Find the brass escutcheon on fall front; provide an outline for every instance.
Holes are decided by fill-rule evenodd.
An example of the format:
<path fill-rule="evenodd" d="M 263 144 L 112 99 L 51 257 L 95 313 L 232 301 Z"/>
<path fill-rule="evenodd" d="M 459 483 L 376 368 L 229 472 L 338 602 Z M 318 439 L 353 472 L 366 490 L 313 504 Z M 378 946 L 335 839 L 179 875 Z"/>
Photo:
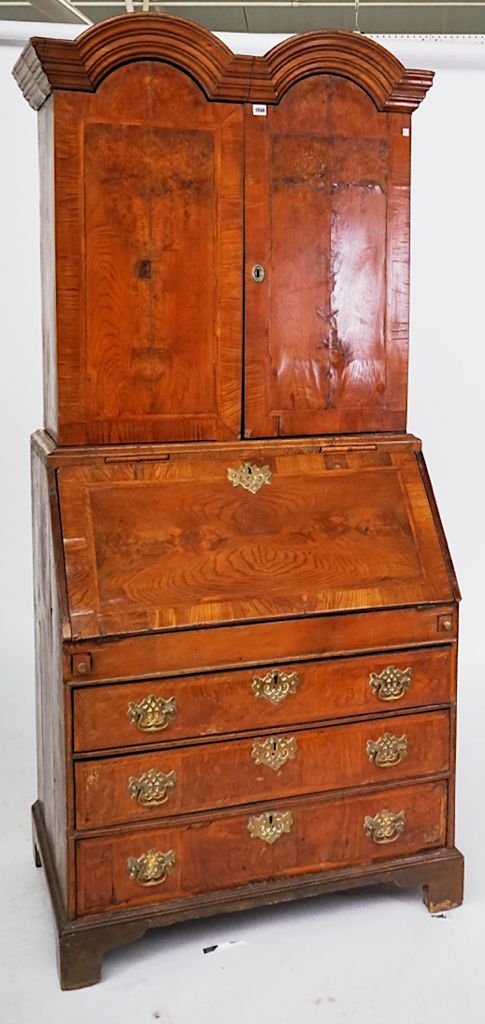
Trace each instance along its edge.
<path fill-rule="evenodd" d="M 410 689 L 412 682 L 412 668 L 407 668 L 402 670 L 390 665 L 378 674 L 372 672 L 370 675 L 370 685 L 372 690 L 380 700 L 387 701 L 393 701 L 402 698 L 406 692 Z"/>
<path fill-rule="evenodd" d="M 177 779 L 176 772 L 173 770 L 168 773 L 164 773 L 152 767 L 139 777 L 130 777 L 128 781 L 128 789 L 131 799 L 136 799 L 141 806 L 153 807 L 162 805 L 167 801 L 170 794 L 175 788 Z"/>
<path fill-rule="evenodd" d="M 247 827 L 251 838 L 258 838 L 271 845 L 277 841 L 284 833 L 290 833 L 293 823 L 293 817 L 291 812 L 268 811 L 258 816 L 249 816 Z"/>
<path fill-rule="evenodd" d="M 389 809 L 384 809 L 373 816 L 365 816 L 364 821 L 364 830 L 367 836 L 371 838 L 376 844 L 383 844 L 395 841 L 403 831 L 406 823 L 406 816 L 404 811 L 394 812 Z"/>
<path fill-rule="evenodd" d="M 127 712 L 129 720 L 140 730 L 145 732 L 160 731 L 164 730 L 176 716 L 177 710 L 177 703 L 175 697 L 165 699 L 152 694 L 142 699 L 139 703 L 131 702 L 129 703 Z"/>
<path fill-rule="evenodd" d="M 240 486 L 254 494 L 258 492 L 263 485 L 271 483 L 272 475 L 271 468 L 267 465 L 260 467 L 253 463 L 245 462 L 237 469 L 229 467 L 227 470 L 227 477 L 234 487 Z"/>
<path fill-rule="evenodd" d="M 286 699 L 288 695 L 296 693 L 300 684 L 300 678 L 298 672 L 294 671 L 288 673 L 276 669 L 271 672 L 263 676 L 254 676 L 251 683 L 251 687 L 254 693 L 257 698 L 264 698 L 274 705 L 277 705 Z"/>
<path fill-rule="evenodd" d="M 171 850 L 163 852 L 152 849 L 138 857 L 130 857 L 127 862 L 127 868 L 129 876 L 139 884 L 147 887 L 162 884 L 173 869 L 176 859 L 175 852 Z"/>
<path fill-rule="evenodd" d="M 367 740 L 366 751 L 370 760 L 376 765 L 383 768 L 399 764 L 408 752 L 408 740 L 405 734 L 399 737 L 387 732 L 376 740 Z"/>
<path fill-rule="evenodd" d="M 257 766 L 262 764 L 270 768 L 274 771 L 278 771 L 288 760 L 295 759 L 297 750 L 297 742 L 295 737 L 288 738 L 271 736 L 261 740 L 254 740 L 251 755 Z"/>

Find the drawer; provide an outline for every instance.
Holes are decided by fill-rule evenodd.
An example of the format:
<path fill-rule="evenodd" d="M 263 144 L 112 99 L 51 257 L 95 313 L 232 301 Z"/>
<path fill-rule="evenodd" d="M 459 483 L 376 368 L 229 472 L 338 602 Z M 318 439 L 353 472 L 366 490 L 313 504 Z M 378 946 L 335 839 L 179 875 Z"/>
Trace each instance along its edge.
<path fill-rule="evenodd" d="M 92 751 L 168 741 L 199 736 L 207 736 L 246 730 L 251 731 L 325 719 L 445 703 L 452 699 L 454 672 L 453 647 L 440 647 L 287 665 L 149 681 L 78 688 L 74 690 L 74 751 Z"/>
<path fill-rule="evenodd" d="M 157 902 L 244 885 L 251 882 L 299 875 L 353 865 L 361 865 L 441 846 L 445 844 L 447 789 L 446 781 L 384 789 L 343 798 L 308 797 L 257 805 L 249 810 L 194 816 L 192 821 L 79 841 L 77 845 L 78 913 L 82 915 Z"/>
<path fill-rule="evenodd" d="M 94 829 L 118 823 L 147 820 L 205 809 L 225 807 L 314 792 L 321 792 L 394 779 L 402 779 L 446 771 L 449 765 L 449 716 L 446 710 L 309 730 L 279 733 L 264 737 L 227 741 L 76 763 L 76 816 L 78 829 Z"/>

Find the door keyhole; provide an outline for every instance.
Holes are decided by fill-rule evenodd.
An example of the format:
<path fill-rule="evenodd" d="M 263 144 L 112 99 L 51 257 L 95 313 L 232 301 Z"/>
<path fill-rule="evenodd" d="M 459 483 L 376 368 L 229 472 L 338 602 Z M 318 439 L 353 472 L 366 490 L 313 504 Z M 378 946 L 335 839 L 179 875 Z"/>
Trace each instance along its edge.
<path fill-rule="evenodd" d="M 255 264 L 252 269 L 252 277 L 255 283 L 262 283 L 265 276 L 265 272 L 264 267 L 260 264 Z"/>

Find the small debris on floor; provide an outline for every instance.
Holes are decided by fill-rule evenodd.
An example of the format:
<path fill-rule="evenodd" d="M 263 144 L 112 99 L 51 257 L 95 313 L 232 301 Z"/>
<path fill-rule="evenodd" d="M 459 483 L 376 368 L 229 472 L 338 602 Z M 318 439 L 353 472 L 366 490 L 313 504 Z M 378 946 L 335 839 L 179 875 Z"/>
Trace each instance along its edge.
<path fill-rule="evenodd" d="M 214 952 L 216 950 L 222 950 L 239 945 L 246 944 L 246 940 L 231 940 L 225 942 L 205 947 L 203 947 L 203 953 L 206 954 Z"/>

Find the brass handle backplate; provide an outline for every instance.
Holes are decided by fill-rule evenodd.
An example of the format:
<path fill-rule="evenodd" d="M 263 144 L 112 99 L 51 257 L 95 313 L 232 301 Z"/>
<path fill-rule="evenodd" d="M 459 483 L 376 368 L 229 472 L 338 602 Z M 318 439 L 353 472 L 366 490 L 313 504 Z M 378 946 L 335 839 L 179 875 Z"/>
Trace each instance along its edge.
<path fill-rule="evenodd" d="M 175 717 L 177 712 L 177 703 L 175 697 L 165 699 L 152 694 L 142 699 L 139 703 L 131 702 L 129 703 L 127 712 L 130 722 L 140 730 L 146 732 L 163 731 Z"/>
<path fill-rule="evenodd" d="M 370 685 L 372 690 L 379 699 L 385 701 L 394 701 L 403 697 L 406 692 L 410 689 L 412 682 L 412 668 L 407 668 L 402 670 L 390 665 L 380 673 L 370 673 Z"/>
<path fill-rule="evenodd" d="M 159 885 L 163 883 L 174 868 L 176 858 L 173 850 L 163 852 L 152 849 L 138 857 L 130 857 L 127 862 L 127 868 L 130 878 L 139 884 L 146 887 Z"/>
<path fill-rule="evenodd" d="M 177 779 L 176 772 L 173 770 L 168 773 L 164 773 L 152 767 L 139 777 L 130 777 L 128 781 L 128 789 L 131 799 L 136 799 L 141 806 L 154 807 L 164 804 L 168 799 L 170 794 L 175 788 Z"/>
<path fill-rule="evenodd" d="M 236 469 L 231 467 L 227 468 L 227 477 L 234 487 L 240 486 L 253 494 L 257 493 L 263 485 L 271 483 L 272 475 L 271 468 L 267 465 L 260 467 L 253 463 L 245 462 Z"/>
<path fill-rule="evenodd" d="M 264 698 L 274 705 L 278 705 L 287 698 L 289 694 L 293 694 L 297 692 L 300 684 L 300 678 L 298 673 L 294 671 L 288 673 L 283 671 L 275 670 L 263 676 L 254 676 L 252 680 L 251 687 L 254 693 L 257 698 Z"/>
<path fill-rule="evenodd" d="M 370 761 L 382 768 L 391 767 L 400 763 L 403 758 L 408 754 L 408 739 L 404 733 L 400 738 L 388 732 L 386 732 L 376 740 L 367 740 L 366 750 Z"/>
<path fill-rule="evenodd" d="M 269 736 L 263 740 L 254 740 L 251 753 L 253 759 L 258 766 L 262 764 L 277 772 L 289 759 L 295 759 L 297 750 L 297 742 L 295 737 L 286 738 Z"/>
<path fill-rule="evenodd" d="M 271 811 L 265 812 L 258 816 L 249 816 L 247 827 L 251 838 L 259 838 L 271 846 L 274 843 L 285 833 L 290 833 L 293 823 L 293 817 L 290 811 L 284 812 Z"/>
<path fill-rule="evenodd" d="M 390 843 L 396 840 L 403 831 L 406 823 L 406 816 L 404 810 L 396 813 L 388 809 L 384 809 L 373 817 L 371 816 L 365 816 L 364 821 L 364 830 L 367 836 L 372 839 L 375 843 L 380 844 Z"/>

